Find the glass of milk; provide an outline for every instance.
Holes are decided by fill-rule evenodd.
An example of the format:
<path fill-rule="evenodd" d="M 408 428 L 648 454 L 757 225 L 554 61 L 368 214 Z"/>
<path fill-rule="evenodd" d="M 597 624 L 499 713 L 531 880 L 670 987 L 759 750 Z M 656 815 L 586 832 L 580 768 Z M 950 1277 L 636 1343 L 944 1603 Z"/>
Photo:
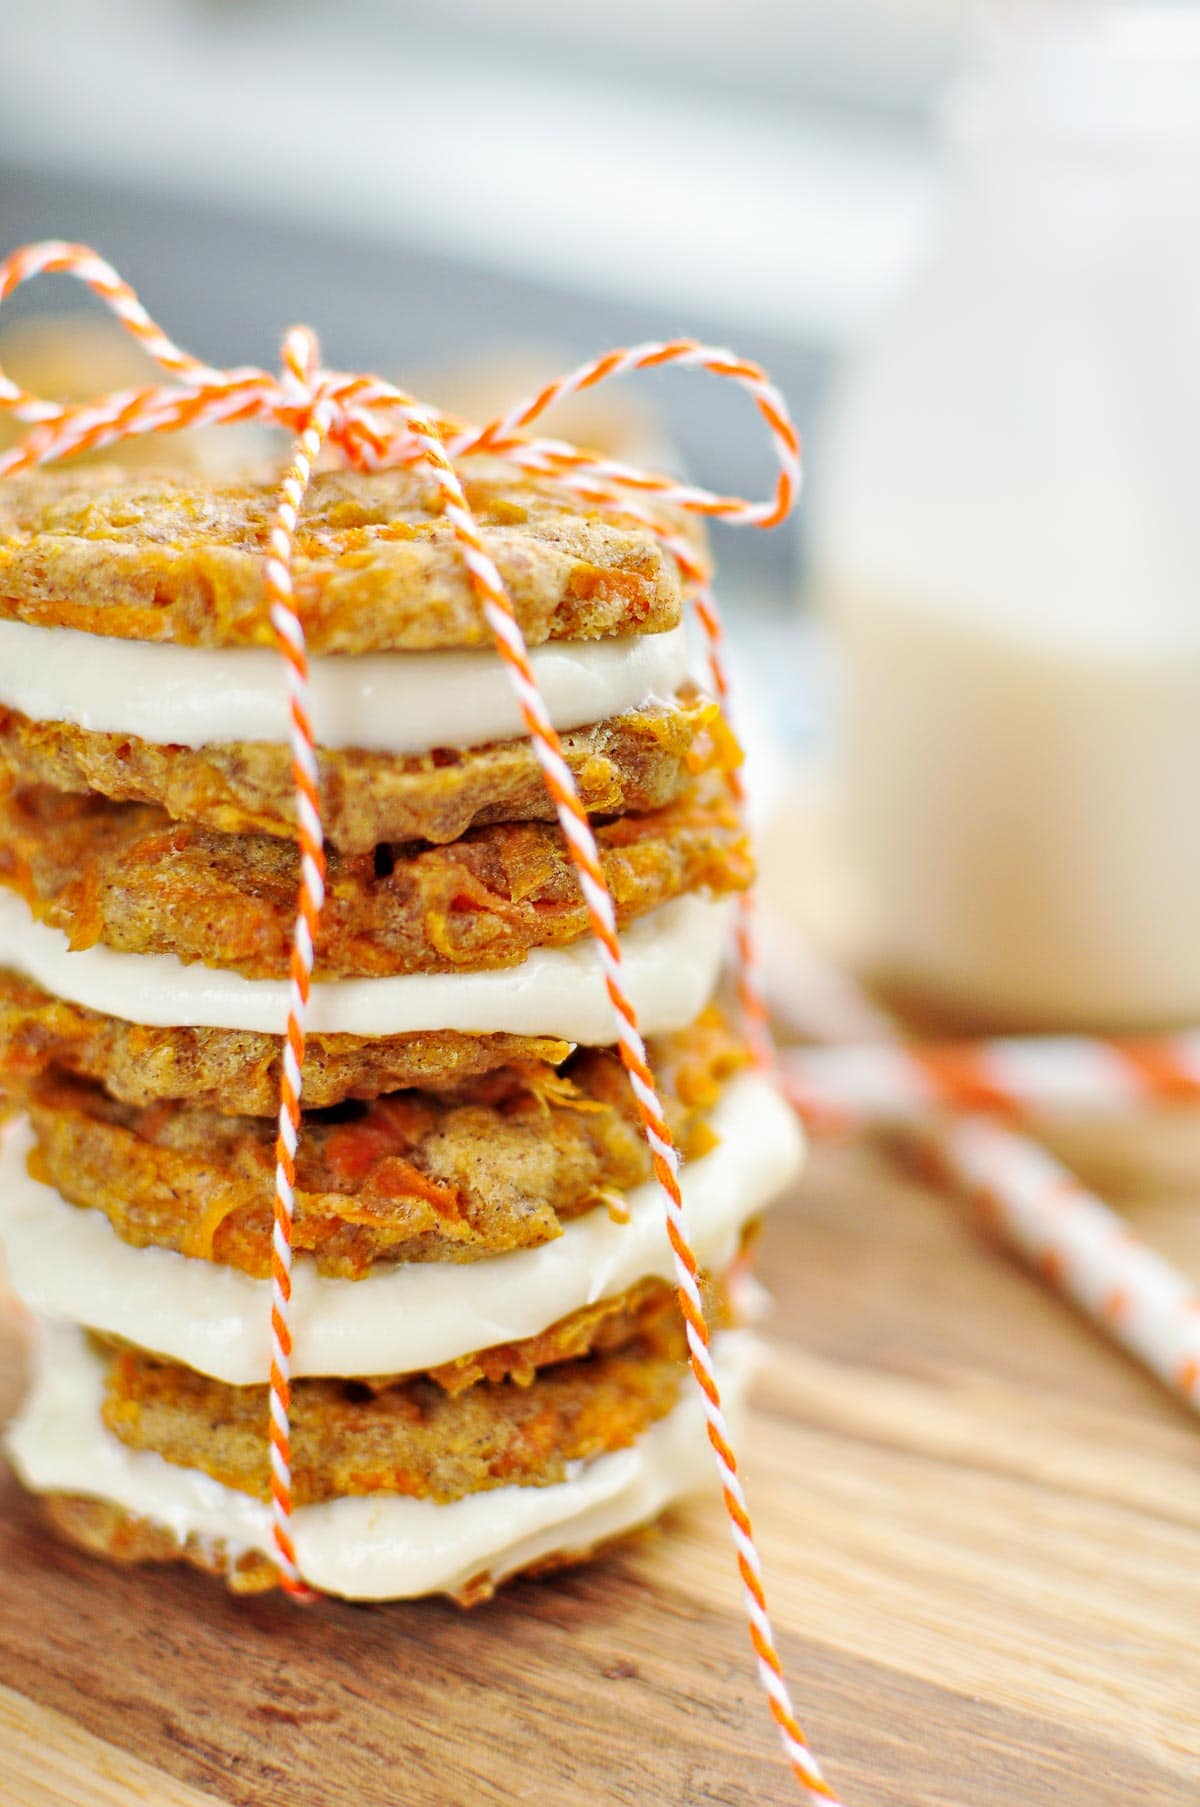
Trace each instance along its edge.
<path fill-rule="evenodd" d="M 871 965 L 973 1022 L 1092 1027 L 1200 1021 L 1200 13 L 1132 6 L 1079 11 L 1039 34 L 1003 37 L 949 112 L 951 192 L 941 242 L 918 285 L 848 378 L 818 476 L 817 571 L 839 644 L 842 685 L 842 792 L 850 851 L 870 905 Z"/>

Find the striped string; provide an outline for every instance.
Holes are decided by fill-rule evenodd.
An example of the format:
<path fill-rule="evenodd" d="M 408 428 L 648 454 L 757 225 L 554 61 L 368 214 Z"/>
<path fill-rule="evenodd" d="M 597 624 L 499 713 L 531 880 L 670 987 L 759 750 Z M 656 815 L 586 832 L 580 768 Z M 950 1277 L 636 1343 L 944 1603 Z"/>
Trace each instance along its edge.
<path fill-rule="evenodd" d="M 285 337 L 280 377 L 255 368 L 215 371 L 186 354 L 160 331 L 124 280 L 89 248 L 55 241 L 19 249 L 0 266 L 0 302 L 32 275 L 67 273 L 86 283 L 177 385 L 130 390 L 81 405 L 52 403 L 20 389 L 0 369 L 0 407 L 31 423 L 32 432 L 0 461 L 0 476 L 147 433 L 246 420 L 285 426 L 296 439 L 269 536 L 266 585 L 271 623 L 287 670 L 301 873 L 293 943 L 276 1155 L 271 1318 L 270 1435 L 274 1545 L 281 1581 L 294 1598 L 311 1598 L 299 1569 L 292 1534 L 290 1400 L 292 1223 L 306 1022 L 325 874 L 315 743 L 309 712 L 305 632 L 294 598 L 291 570 L 297 519 L 321 445 L 327 441 L 360 469 L 423 461 L 432 473 L 478 602 L 508 674 L 578 877 L 614 1018 L 617 1041 L 662 1193 L 692 1371 L 699 1389 L 733 1538 L 759 1676 L 788 1761 L 806 1799 L 835 1801 L 795 1716 L 770 1623 L 760 1560 L 721 1398 L 679 1183 L 679 1161 L 625 983 L 616 915 L 590 823 L 538 687 L 512 602 L 480 532 L 452 460 L 480 453 L 500 454 L 584 501 L 611 506 L 649 526 L 678 562 L 705 633 L 715 689 L 728 699 L 719 622 L 702 557 L 679 528 L 678 511 L 758 528 L 775 526 L 791 509 L 800 479 L 800 444 L 783 400 L 757 365 L 692 340 L 657 342 L 608 353 L 548 385 L 527 403 L 482 429 L 466 427 L 375 377 L 321 370 L 313 335 L 295 328 Z M 748 391 L 770 431 L 780 469 L 767 503 L 720 495 L 527 433 L 553 403 L 614 377 L 668 365 L 703 369 Z M 739 985 L 758 1058 L 769 1059 L 765 1012 L 755 974 L 752 919 L 747 911 L 738 929 Z"/>
<path fill-rule="evenodd" d="M 276 1153 L 272 1255 L 271 1353 L 269 1384 L 271 1486 L 274 1545 L 282 1586 L 299 1599 L 314 1597 L 300 1577 L 291 1531 L 290 1367 L 292 1348 L 290 1321 L 296 1152 L 301 1122 L 302 1078 L 314 948 L 324 897 L 326 871 L 315 746 L 308 697 L 309 677 L 305 633 L 295 602 L 292 567 L 297 520 L 314 465 L 334 417 L 329 399 L 319 395 L 293 449 L 292 462 L 284 476 L 269 539 L 265 583 L 271 623 L 287 671 L 290 745 L 297 817 L 300 876 L 290 964 L 289 1006 L 281 1076 Z M 284 340 L 283 363 L 298 385 L 314 387 L 317 366 L 315 339 L 303 329 L 293 329 Z"/>
<path fill-rule="evenodd" d="M 968 1115 L 943 1125 L 913 1123 L 895 1128 L 900 1144 L 916 1154 L 927 1177 L 962 1193 L 975 1204 L 985 1223 L 1016 1250 L 1041 1277 L 1195 1410 L 1200 1410 L 1200 1302 L 1194 1280 L 1137 1237 L 1127 1221 L 1036 1142 L 986 1118 Z"/>
<path fill-rule="evenodd" d="M 999 1115 L 1017 1121 L 1054 1114 L 1098 1115 L 1147 1104 L 1200 1104 L 1200 1032 L 1193 1030 L 1157 1037 L 1119 1038 L 1066 1034 L 921 1043 L 888 1038 L 792 1048 L 781 1057 L 783 1082 L 802 1117 L 821 1129 L 921 1120 L 938 1110 Z"/>

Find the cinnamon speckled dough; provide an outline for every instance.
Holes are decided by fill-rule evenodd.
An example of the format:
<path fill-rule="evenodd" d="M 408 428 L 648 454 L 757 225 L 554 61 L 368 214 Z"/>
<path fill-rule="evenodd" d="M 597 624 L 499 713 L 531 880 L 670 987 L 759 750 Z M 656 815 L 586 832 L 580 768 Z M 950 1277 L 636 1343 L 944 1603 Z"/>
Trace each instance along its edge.
<path fill-rule="evenodd" d="M 272 633 L 264 601 L 265 541 L 278 494 L 278 474 L 263 472 L 218 482 L 107 467 L 14 476 L 0 488 L 0 616 L 123 638 L 213 646 L 271 645 Z M 301 513 L 294 566 L 296 594 L 312 653 L 480 647 L 492 642 L 432 477 L 420 467 L 376 473 L 333 471 L 316 474 Z M 460 464 L 467 496 L 506 585 L 528 644 L 663 631 L 681 618 L 679 568 L 650 531 L 614 510 L 598 510 L 496 458 L 478 457 Z"/>
<path fill-rule="evenodd" d="M 294 1248 L 314 1257 L 320 1272 L 358 1280 L 377 1262 L 470 1261 L 545 1243 L 559 1236 L 563 1222 L 650 1178 L 650 1157 L 619 1057 L 607 1050 L 579 1050 L 559 1069 L 535 1062 L 501 1068 L 438 1093 L 409 1091 L 327 1113 L 307 1113 L 298 1151 Z M 275 1132 L 270 1119 L 229 1117 L 167 1103 L 135 1111 L 82 1080 L 45 1074 L 24 1095 L 38 1143 L 30 1167 L 74 1205 L 102 1210 L 121 1238 L 137 1246 L 157 1245 L 264 1277 L 270 1273 Z M 700 1156 L 714 1145 L 706 1119 L 727 1080 L 746 1065 L 747 1051 L 714 1010 L 688 1029 L 652 1040 L 650 1048 L 670 1126 L 685 1157 Z"/>
<path fill-rule="evenodd" d="M 109 1500 L 53 1490 L 37 1497 L 45 1516 L 60 1536 L 89 1554 L 120 1565 L 180 1562 L 223 1579 L 232 1594 L 247 1595 L 262 1593 L 279 1586 L 280 1578 L 275 1565 L 259 1551 L 230 1552 L 223 1543 L 192 1534 L 181 1543 L 169 1528 L 134 1513 Z"/>
<path fill-rule="evenodd" d="M 37 722 L 0 705 L 0 763 L 21 782 L 159 805 L 175 820 L 197 822 L 223 833 L 295 836 L 294 788 L 287 748 L 254 741 L 194 748 L 145 742 L 128 735 L 94 732 L 64 722 Z M 515 739 L 470 749 L 443 749 L 407 756 L 357 750 L 318 751 L 323 822 L 328 843 L 347 853 L 367 852 L 380 842 L 419 839 L 445 844 L 470 828 L 500 821 L 553 820 L 555 810 L 529 740 Z M 563 751 L 588 812 L 611 814 L 655 810 L 677 795 L 689 775 L 717 763 L 730 767 L 739 756 L 713 705 L 689 688 L 674 702 L 653 702 L 621 716 L 562 734 Z"/>
<path fill-rule="evenodd" d="M 224 1114 L 274 1116 L 278 1109 L 282 1038 L 255 1032 L 201 1028 L 141 1026 L 59 999 L 16 972 L 0 967 L 0 1084 L 22 1093 L 38 1074 L 55 1069 L 99 1081 L 118 1099 L 137 1106 L 175 1098 Z M 344 1035 L 309 1035 L 305 1046 L 304 1093 L 306 1107 L 316 1109 L 413 1086 L 442 1087 L 513 1062 L 534 1061 L 558 1065 L 570 1052 L 569 1042 L 499 1033 L 479 1036 L 453 1031 L 422 1031 L 375 1039 Z"/>
<path fill-rule="evenodd" d="M 168 954 L 260 978 L 287 977 L 300 863 L 294 844 L 266 836 L 227 836 L 190 824 L 175 824 L 159 809 L 37 787 L 14 787 L 0 795 L 0 882 L 22 891 L 38 918 L 66 933 L 74 949 L 101 943 L 118 951 Z M 449 846 L 404 845 L 365 855 L 331 854 L 315 964 L 317 977 L 379 976 L 503 967 L 519 963 L 531 947 L 564 945 L 582 938 L 589 926 L 578 880 L 558 824 L 526 823 L 477 828 Z M 596 829 L 603 866 L 621 925 L 686 892 L 725 894 L 750 883 L 751 859 L 727 778 L 714 772 L 691 782 L 678 799 L 658 811 L 620 817 Z"/>
<path fill-rule="evenodd" d="M 293 1501 L 301 1507 L 340 1497 L 397 1493 L 447 1503 L 497 1486 L 553 1484 L 566 1478 L 568 1463 L 589 1460 L 631 1443 L 676 1403 L 686 1371 L 686 1340 L 681 1315 L 669 1288 L 659 1288 L 602 1323 L 589 1354 L 540 1367 L 528 1380 L 485 1380 L 451 1393 L 427 1375 L 360 1380 L 312 1379 L 293 1383 L 291 1419 Z M 202 1470 L 224 1485 L 265 1500 L 269 1497 L 269 1445 L 262 1431 L 269 1412 L 266 1386 L 234 1387 L 133 1347 L 123 1346 L 110 1352 L 102 1421 L 128 1447 L 151 1450 L 178 1466 Z"/>
<path fill-rule="evenodd" d="M 283 1038 L 254 1032 L 203 1028 L 141 1026 L 59 999 L 16 972 L 0 967 L 0 1084 L 22 1094 L 38 1074 L 56 1069 L 100 1082 L 116 1098 L 138 1107 L 162 1100 L 180 1100 L 223 1114 L 274 1117 L 278 1109 Z M 410 1087 L 444 1087 L 514 1062 L 561 1063 L 571 1051 L 568 1042 L 500 1033 L 479 1036 L 453 1031 L 422 1031 L 375 1039 L 344 1035 L 309 1035 L 302 1077 L 306 1108 L 316 1109 Z"/>

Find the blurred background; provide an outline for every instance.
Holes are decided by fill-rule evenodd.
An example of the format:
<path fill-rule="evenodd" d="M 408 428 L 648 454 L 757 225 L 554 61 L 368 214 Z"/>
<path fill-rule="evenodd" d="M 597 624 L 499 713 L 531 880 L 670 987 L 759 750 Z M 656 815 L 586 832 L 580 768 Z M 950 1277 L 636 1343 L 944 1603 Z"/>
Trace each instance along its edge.
<path fill-rule="evenodd" d="M 768 365 L 803 427 L 811 488 L 797 524 L 718 545 L 740 676 L 756 698 L 742 718 L 760 785 L 773 896 L 836 949 L 995 1021 L 1149 1021 L 1200 1013 L 1200 839 L 1190 795 L 1200 752 L 1200 558 L 1191 488 L 1200 453 L 1200 17 L 1193 6 L 933 0 L 579 0 L 44 0 L 7 8 L 0 72 L 0 243 L 78 236 L 113 260 L 172 334 L 214 363 L 276 362 L 281 328 L 299 318 L 318 326 L 330 364 L 382 371 L 480 419 L 571 362 L 618 343 L 684 332 L 730 344 Z M 761 495 L 774 474 L 760 428 L 744 399 L 702 379 L 666 376 L 616 391 L 554 429 L 658 463 L 670 459 L 713 488 Z M 20 378 L 63 394 L 126 380 L 124 348 L 96 330 L 53 321 L 78 298 L 48 281 L 17 298 L 0 349 Z"/>
<path fill-rule="evenodd" d="M 7 9 L 0 73 L 0 232 L 6 246 L 51 233 L 100 246 L 183 341 L 216 362 L 277 361 L 280 330 L 295 317 L 318 324 L 331 363 L 420 374 L 500 358 L 557 365 L 620 342 L 687 329 L 764 359 L 814 432 L 829 369 L 875 318 L 920 251 L 934 177 L 931 138 L 937 98 L 963 50 L 967 8 L 942 0 L 778 0 L 609 0 L 603 7 L 538 0 L 113 0 L 41 0 Z M 667 409 L 671 432 L 698 478 L 730 488 L 763 484 L 771 469 L 748 409 L 699 381 L 666 380 L 641 392 Z M 773 584 L 789 585 L 796 555 L 788 535 L 740 549 Z M 71 291 L 43 282 L 30 304 L 61 309 Z M 512 393 L 500 371 L 489 386 L 502 401 Z"/>

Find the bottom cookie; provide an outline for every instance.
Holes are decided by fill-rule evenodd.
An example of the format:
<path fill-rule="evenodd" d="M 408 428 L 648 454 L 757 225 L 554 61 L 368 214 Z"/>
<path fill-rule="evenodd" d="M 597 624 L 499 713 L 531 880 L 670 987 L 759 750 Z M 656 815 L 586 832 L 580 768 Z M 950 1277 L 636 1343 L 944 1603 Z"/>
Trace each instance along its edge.
<path fill-rule="evenodd" d="M 579 1560 L 659 1516 L 669 1506 L 708 1487 L 714 1473 L 699 1393 L 689 1383 L 675 1407 L 629 1446 L 570 1466 L 566 1478 L 543 1486 L 504 1486 L 441 1504 L 433 1500 L 381 1495 L 340 1498 L 296 1510 L 291 1524 L 301 1573 L 319 1591 L 361 1601 L 445 1594 L 471 1605 L 512 1575 Z M 121 1562 L 181 1560 L 220 1575 L 235 1593 L 257 1592 L 275 1584 L 270 1511 L 266 1503 L 222 1485 L 200 1471 L 175 1466 L 151 1451 L 130 1449 L 105 1429 L 100 1417 L 104 1366 L 80 1330 L 47 1326 L 31 1396 L 8 1441 L 12 1458 L 26 1486 L 45 1496 L 50 1518 L 69 1538 L 91 1551 Z M 756 1364 L 756 1343 L 746 1331 L 722 1332 L 713 1348 L 728 1416 L 735 1417 Z"/>
<path fill-rule="evenodd" d="M 232 1558 L 223 1543 L 192 1536 L 181 1545 L 171 1531 L 109 1502 L 80 1495 L 49 1493 L 40 1502 L 47 1518 L 59 1534 L 90 1554 L 120 1564 L 136 1565 L 179 1561 L 224 1580 L 231 1594 L 246 1595 L 266 1593 L 279 1585 L 279 1572 L 268 1558 L 257 1552 L 244 1552 Z M 646 1527 L 638 1526 L 586 1548 L 565 1549 L 543 1558 L 520 1572 L 527 1579 L 544 1579 L 593 1561 L 606 1552 L 643 1534 Z M 486 1570 L 448 1596 L 458 1605 L 468 1609 L 492 1599 L 501 1583 Z M 516 1579 L 511 1573 L 503 1581 Z"/>

